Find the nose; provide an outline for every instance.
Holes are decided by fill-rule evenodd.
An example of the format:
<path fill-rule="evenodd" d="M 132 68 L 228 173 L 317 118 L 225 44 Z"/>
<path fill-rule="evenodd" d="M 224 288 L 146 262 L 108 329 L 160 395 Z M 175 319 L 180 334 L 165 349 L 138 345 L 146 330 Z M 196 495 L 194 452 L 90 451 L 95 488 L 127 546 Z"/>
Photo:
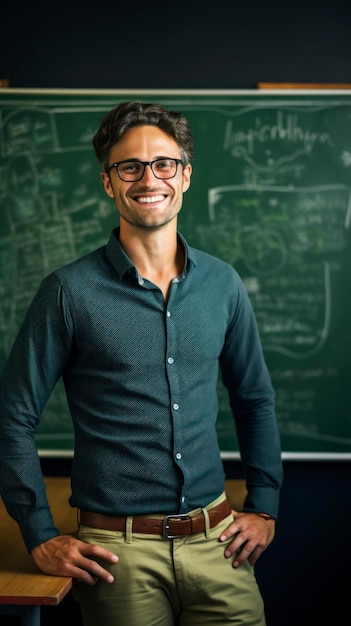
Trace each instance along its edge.
<path fill-rule="evenodd" d="M 153 183 L 156 179 L 156 177 L 154 175 L 151 165 L 148 163 L 146 164 L 145 165 L 143 175 L 141 180 L 145 181 L 150 181 Z"/>

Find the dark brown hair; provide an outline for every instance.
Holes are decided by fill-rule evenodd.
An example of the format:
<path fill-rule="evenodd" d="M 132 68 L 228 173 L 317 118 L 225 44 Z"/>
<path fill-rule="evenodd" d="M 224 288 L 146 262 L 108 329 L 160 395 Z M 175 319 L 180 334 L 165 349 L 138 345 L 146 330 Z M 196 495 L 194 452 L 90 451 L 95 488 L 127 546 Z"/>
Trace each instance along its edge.
<path fill-rule="evenodd" d="M 123 136 L 128 130 L 136 126 L 145 125 L 149 125 L 156 126 L 173 138 L 180 148 L 182 161 L 184 165 L 188 164 L 191 160 L 193 151 L 193 140 L 187 119 L 179 112 L 171 111 L 164 108 L 160 104 L 147 103 L 143 103 L 139 101 L 122 102 L 108 112 L 101 122 L 100 126 L 93 139 L 93 144 L 97 158 L 101 165 L 101 169 L 108 172 L 110 153 L 112 148 Z"/>

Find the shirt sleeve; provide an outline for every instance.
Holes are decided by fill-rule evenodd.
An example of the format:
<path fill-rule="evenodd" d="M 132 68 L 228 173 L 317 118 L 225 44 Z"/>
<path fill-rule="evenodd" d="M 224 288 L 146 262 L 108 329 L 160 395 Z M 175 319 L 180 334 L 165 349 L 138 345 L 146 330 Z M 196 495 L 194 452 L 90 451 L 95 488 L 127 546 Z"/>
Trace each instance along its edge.
<path fill-rule="evenodd" d="M 279 494 L 283 478 L 280 439 L 275 412 L 275 394 L 264 357 L 254 312 L 244 285 L 238 276 L 236 286 L 234 273 L 233 304 L 232 316 L 227 331 L 225 344 L 220 359 L 223 382 L 228 391 L 230 404 L 235 423 L 241 459 L 243 465 L 248 493 L 243 510 L 255 512 L 265 512 L 277 519 L 279 502 Z"/>
<path fill-rule="evenodd" d="M 17 521 L 28 551 L 57 534 L 47 499 L 46 491 L 34 436 L 40 421 L 42 411 L 64 369 L 70 352 L 71 340 L 71 319 L 65 306 L 63 290 L 55 276 L 51 275 L 43 281 L 29 308 L 6 363 L 0 382 L 0 492 L 9 515 Z"/>

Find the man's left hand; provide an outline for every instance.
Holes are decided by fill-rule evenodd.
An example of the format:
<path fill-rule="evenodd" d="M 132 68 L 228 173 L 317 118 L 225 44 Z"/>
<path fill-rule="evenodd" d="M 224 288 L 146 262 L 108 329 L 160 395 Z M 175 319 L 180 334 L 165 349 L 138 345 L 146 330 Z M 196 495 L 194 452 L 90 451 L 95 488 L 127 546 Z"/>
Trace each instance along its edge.
<path fill-rule="evenodd" d="M 265 519 L 254 513 L 240 512 L 232 510 L 234 520 L 221 535 L 219 539 L 223 542 L 232 538 L 233 540 L 226 546 L 224 554 L 225 558 L 231 558 L 235 553 L 235 559 L 233 562 L 233 567 L 237 568 L 247 559 L 251 565 L 254 565 L 262 553 L 269 545 L 273 541 L 275 534 L 275 519 Z"/>

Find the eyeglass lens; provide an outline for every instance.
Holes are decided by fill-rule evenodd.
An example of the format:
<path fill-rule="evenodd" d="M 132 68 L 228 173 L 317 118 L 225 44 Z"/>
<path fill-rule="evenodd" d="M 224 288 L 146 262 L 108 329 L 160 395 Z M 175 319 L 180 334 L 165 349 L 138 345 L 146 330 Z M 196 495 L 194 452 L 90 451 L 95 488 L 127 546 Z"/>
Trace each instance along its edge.
<path fill-rule="evenodd" d="M 121 179 L 128 182 L 140 180 L 144 174 L 146 165 L 150 165 L 150 166 L 155 177 L 161 179 L 166 179 L 174 177 L 177 171 L 178 161 L 174 159 L 158 159 L 149 163 L 145 163 L 136 161 L 124 162 L 118 164 L 118 173 Z"/>

